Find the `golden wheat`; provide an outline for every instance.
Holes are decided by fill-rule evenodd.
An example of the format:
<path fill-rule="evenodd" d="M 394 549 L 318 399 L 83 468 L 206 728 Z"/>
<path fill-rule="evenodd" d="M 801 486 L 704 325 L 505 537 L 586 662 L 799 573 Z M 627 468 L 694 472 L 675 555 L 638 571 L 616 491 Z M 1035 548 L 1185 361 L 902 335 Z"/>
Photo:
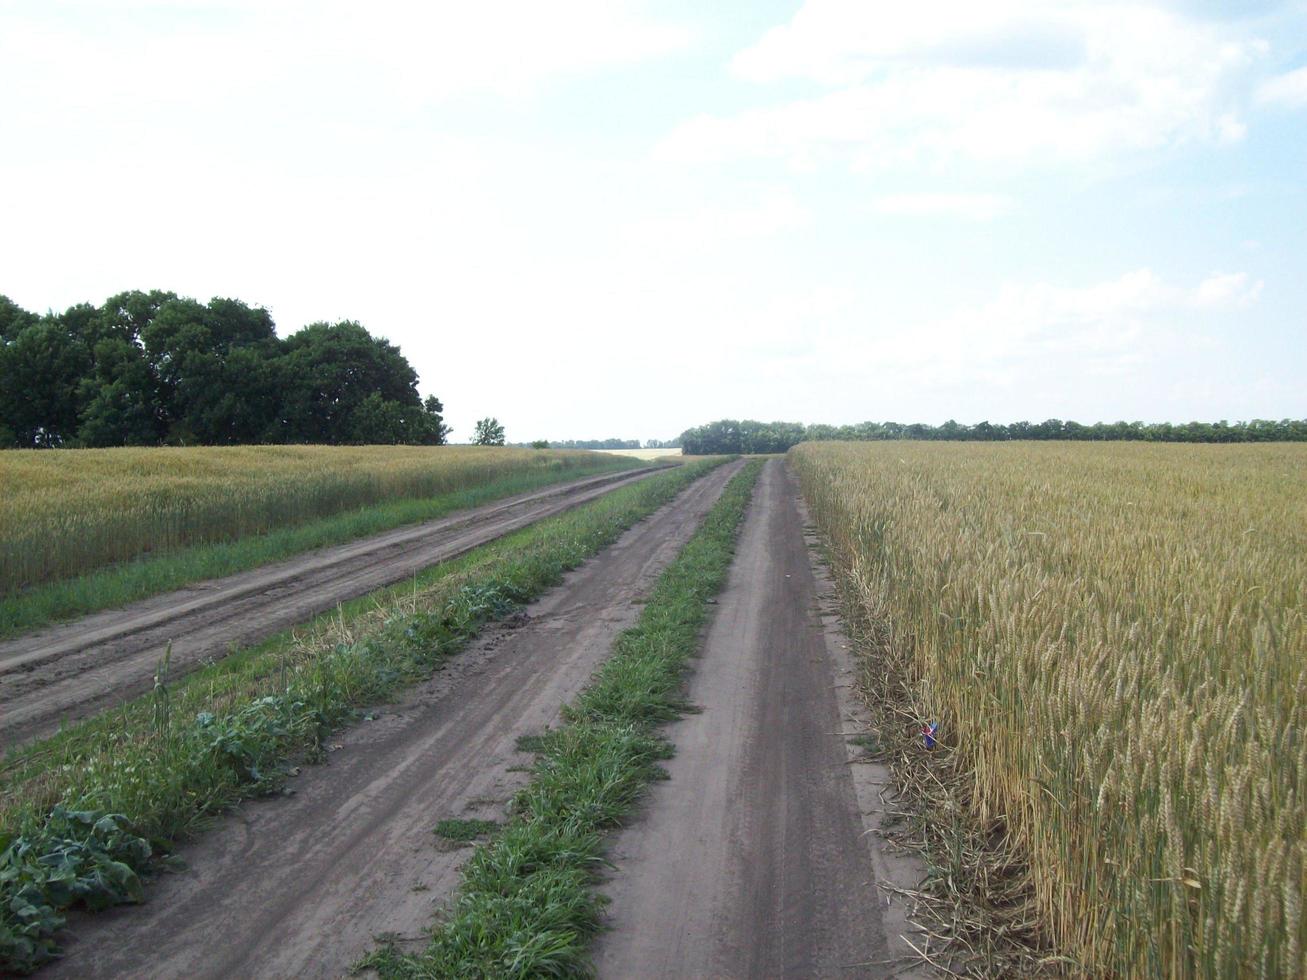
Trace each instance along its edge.
<path fill-rule="evenodd" d="M 255 446 L 248 447 L 22 451 L 0 452 L 0 593 L 90 570 L 112 562 L 193 544 L 231 539 L 391 500 L 419 498 L 467 489 L 494 480 L 542 470 L 577 471 L 608 465 L 591 453 L 478 447 L 387 447 Z"/>
<path fill-rule="evenodd" d="M 1307 876 L 1307 447 L 1038 444 L 802 444 L 789 455 L 841 573 L 902 653 L 923 716 L 941 720 L 941 733 L 968 764 L 977 819 L 1005 816 L 1028 858 L 1043 923 L 1055 943 L 1094 974 L 1200 976 L 1305 976 L 1307 933 L 1302 904 Z"/>

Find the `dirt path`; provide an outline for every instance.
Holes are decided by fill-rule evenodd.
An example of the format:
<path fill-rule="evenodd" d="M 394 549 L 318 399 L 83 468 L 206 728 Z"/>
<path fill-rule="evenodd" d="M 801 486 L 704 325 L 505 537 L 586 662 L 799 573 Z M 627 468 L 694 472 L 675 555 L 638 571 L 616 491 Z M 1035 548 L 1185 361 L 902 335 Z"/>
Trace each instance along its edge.
<path fill-rule="evenodd" d="M 621 538 L 614 546 L 573 573 L 508 627 L 490 631 L 397 706 L 345 733 L 325 766 L 308 768 L 293 783 L 296 795 L 244 805 L 182 855 L 190 869 L 155 882 L 146 905 L 77 918 L 65 959 L 41 976 L 94 977 L 338 977 L 385 932 L 419 943 L 437 905 L 450 896 L 469 851 L 441 850 L 431 830 L 439 820 L 452 817 L 503 818 L 503 804 L 527 776 L 511 769 L 527 765 L 532 758 L 516 750 L 516 739 L 556 723 L 560 707 L 584 686 L 620 631 L 635 622 L 640 601 L 692 533 L 740 463 L 717 469 Z"/>
<path fill-rule="evenodd" d="M 851 694 L 852 666 L 831 605 L 829 581 L 811 559 L 801 501 L 782 460 L 765 467 L 742 532 L 735 562 L 690 686 L 691 701 L 703 709 L 669 728 L 677 753 L 667 766 L 671 779 L 655 786 L 644 814 L 620 835 L 611 856 L 617 868 L 608 886 L 611 931 L 602 936 L 596 960 L 601 978 L 909 976 L 903 910 L 876 882 L 915 885 L 920 869 L 888 853 L 876 833 L 887 772 L 862 761 L 845 736 L 865 730 L 865 719 Z"/>
<path fill-rule="evenodd" d="M 0 643 L 0 756 L 11 746 L 57 729 L 60 723 L 92 714 L 149 689 L 157 663 L 171 641 L 173 675 L 181 675 L 208 660 L 221 658 L 235 645 L 248 645 L 308 619 L 343 602 L 398 581 L 549 516 L 560 514 L 650 474 L 644 471 L 589 478 L 517 496 L 459 514 L 302 555 L 222 579 L 212 580 Z"/>

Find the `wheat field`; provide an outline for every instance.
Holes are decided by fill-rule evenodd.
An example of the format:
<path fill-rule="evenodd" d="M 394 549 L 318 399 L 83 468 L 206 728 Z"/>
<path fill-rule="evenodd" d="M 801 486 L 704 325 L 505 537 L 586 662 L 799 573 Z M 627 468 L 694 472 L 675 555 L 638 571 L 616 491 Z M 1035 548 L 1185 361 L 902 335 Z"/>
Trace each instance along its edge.
<path fill-rule="evenodd" d="M 882 624 L 922 717 L 940 720 L 943 744 L 964 759 L 975 820 L 1005 822 L 1027 860 L 1041 926 L 1059 950 L 1092 975 L 1306 976 L 1307 763 L 1307 447 L 1043 444 L 803 444 L 789 453 L 815 520 L 828 538 L 836 570 L 866 619 Z"/>
<path fill-rule="evenodd" d="M 595 453 L 468 446 L 410 447 L 251 446 L 212 448 L 140 448 L 0 452 L 0 594 L 92 570 L 114 562 L 200 543 L 229 540 L 389 501 L 420 498 L 469 489 L 496 480 L 538 472 L 582 475 L 622 465 Z"/>

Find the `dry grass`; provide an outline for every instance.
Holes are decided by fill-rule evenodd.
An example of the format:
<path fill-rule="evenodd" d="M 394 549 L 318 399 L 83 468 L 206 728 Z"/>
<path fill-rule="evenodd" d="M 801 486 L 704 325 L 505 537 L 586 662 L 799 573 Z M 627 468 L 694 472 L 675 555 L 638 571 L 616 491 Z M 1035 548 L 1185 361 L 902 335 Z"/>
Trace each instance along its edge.
<path fill-rule="evenodd" d="M 969 848 L 991 836 L 1008 850 L 991 887 L 1014 889 L 991 897 L 997 911 L 1028 902 L 1035 920 L 1023 923 L 1080 970 L 1096 975 L 1307 976 L 1307 925 L 1302 908 L 1307 856 L 1307 447 L 1023 444 L 803 444 L 790 454 L 843 581 L 892 658 L 917 718 L 941 721 L 941 751 L 960 778 L 951 795 L 967 817 L 956 838 Z"/>
<path fill-rule="evenodd" d="M 117 561 L 194 544 L 229 540 L 388 501 L 432 496 L 467 489 L 490 481 L 541 470 L 595 469 L 593 453 L 521 450 L 492 447 L 384 447 L 260 446 L 256 447 L 17 451 L 0 452 L 0 594 L 86 572 Z"/>

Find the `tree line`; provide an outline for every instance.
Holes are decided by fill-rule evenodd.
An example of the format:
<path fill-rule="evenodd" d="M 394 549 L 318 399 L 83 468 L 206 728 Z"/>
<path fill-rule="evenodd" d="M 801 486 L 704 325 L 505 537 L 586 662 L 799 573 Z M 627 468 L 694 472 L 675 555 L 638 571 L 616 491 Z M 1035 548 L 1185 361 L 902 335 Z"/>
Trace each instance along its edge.
<path fill-rule="evenodd" d="M 353 321 L 313 323 L 282 340 L 268 311 L 233 299 L 216 298 L 206 304 L 165 291 L 128 291 L 112 297 L 99 307 L 83 304 L 38 316 L 0 295 L 0 447 L 46 447 L 270 443 L 443 444 L 448 437 L 441 401 L 432 395 L 423 401 L 417 391 L 418 376 L 398 348 Z"/>
<path fill-rule="evenodd" d="M 679 439 L 687 455 L 783 453 L 800 442 L 824 440 L 861 441 L 907 440 L 994 441 L 1025 440 L 1139 441 L 1225 443 L 1307 441 L 1307 420 L 1253 420 L 1245 422 L 1192 422 L 1179 424 L 1131 422 L 1097 423 L 1089 425 L 1055 419 L 1034 423 L 1024 421 L 1005 424 L 983 422 L 967 426 L 952 420 L 937 426 L 922 423 L 868 422 L 840 426 L 724 419 L 686 430 Z"/>
<path fill-rule="evenodd" d="M 543 448 L 583 450 L 641 449 L 640 439 L 631 440 L 614 438 L 600 439 L 537 440 L 532 443 L 520 444 L 526 446 L 534 446 L 538 443 L 542 442 L 546 444 Z"/>
<path fill-rule="evenodd" d="M 655 439 L 645 440 L 643 444 L 637 439 L 606 438 L 602 439 L 535 440 L 529 443 L 514 443 L 513 445 L 528 448 L 544 448 L 586 450 L 615 450 L 676 448 L 680 446 L 680 439 L 663 440 Z"/>

